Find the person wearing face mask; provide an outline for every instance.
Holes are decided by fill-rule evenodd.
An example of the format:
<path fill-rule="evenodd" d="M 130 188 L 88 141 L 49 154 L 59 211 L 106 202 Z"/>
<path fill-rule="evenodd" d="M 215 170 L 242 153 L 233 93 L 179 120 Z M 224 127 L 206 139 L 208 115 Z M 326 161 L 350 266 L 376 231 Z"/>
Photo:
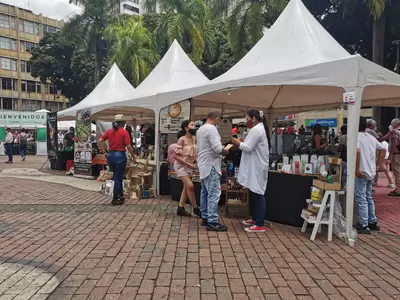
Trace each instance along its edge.
<path fill-rule="evenodd" d="M 253 109 L 247 112 L 246 117 L 246 126 L 250 129 L 244 141 L 233 138 L 231 142 L 242 150 L 242 154 L 238 177 L 238 182 L 249 190 L 249 194 L 253 205 L 253 214 L 252 219 L 244 221 L 241 223 L 249 227 L 244 230 L 248 232 L 265 232 L 264 221 L 266 205 L 265 197 L 265 193 L 267 185 L 269 164 L 270 137 L 267 122 L 263 112 Z"/>
<path fill-rule="evenodd" d="M 197 152 L 195 136 L 196 134 L 195 123 L 190 120 L 184 120 L 181 125 L 181 130 L 183 131 L 184 135 L 179 139 L 175 148 L 174 161 L 174 168 L 178 178 L 182 181 L 183 187 L 181 196 L 177 211 L 177 215 L 182 216 L 192 216 L 189 212 L 185 211 L 184 206 L 188 197 L 193 207 L 193 213 L 201 218 L 201 214 L 195 199 L 194 189 L 194 185 L 191 178 L 196 168 Z"/>

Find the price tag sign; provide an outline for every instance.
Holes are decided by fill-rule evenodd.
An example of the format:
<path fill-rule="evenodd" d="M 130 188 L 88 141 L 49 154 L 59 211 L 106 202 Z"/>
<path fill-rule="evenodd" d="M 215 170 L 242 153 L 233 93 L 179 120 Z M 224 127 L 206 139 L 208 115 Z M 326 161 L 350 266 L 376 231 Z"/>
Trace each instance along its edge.
<path fill-rule="evenodd" d="M 346 105 L 354 105 L 355 103 L 355 92 L 346 92 L 348 93 L 343 93 L 343 103 Z"/>

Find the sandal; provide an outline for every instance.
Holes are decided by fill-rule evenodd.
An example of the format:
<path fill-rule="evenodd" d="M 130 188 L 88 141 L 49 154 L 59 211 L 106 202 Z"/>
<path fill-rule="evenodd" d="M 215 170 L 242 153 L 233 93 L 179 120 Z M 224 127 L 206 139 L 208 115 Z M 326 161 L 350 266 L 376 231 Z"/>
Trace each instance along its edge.
<path fill-rule="evenodd" d="M 390 196 L 400 197 L 400 191 L 398 190 L 394 190 L 392 191 L 387 195 Z"/>

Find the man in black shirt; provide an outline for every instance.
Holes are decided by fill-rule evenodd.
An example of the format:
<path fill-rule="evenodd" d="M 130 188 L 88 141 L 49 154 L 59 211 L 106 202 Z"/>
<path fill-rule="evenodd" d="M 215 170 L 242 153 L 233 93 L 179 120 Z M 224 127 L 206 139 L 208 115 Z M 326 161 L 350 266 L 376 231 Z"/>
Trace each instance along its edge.
<path fill-rule="evenodd" d="M 70 131 L 66 134 L 64 138 L 66 147 L 73 147 L 74 145 L 74 140 L 75 136 L 74 127 L 70 127 Z"/>

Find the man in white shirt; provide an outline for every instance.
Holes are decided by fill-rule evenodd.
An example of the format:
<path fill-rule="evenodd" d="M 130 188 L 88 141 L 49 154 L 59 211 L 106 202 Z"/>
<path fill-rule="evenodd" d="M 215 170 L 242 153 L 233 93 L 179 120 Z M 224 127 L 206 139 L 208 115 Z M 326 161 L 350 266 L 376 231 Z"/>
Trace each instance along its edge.
<path fill-rule="evenodd" d="M 369 234 L 371 230 L 379 231 L 379 226 L 377 223 L 377 219 L 375 215 L 375 208 L 374 201 L 372 197 L 372 188 L 377 167 L 381 165 L 385 157 L 386 151 L 378 140 L 372 135 L 366 132 L 367 126 L 367 121 L 365 117 L 360 117 L 357 147 L 356 172 L 355 185 L 355 200 L 358 212 L 358 223 L 356 227 L 358 233 Z M 376 160 L 376 154 L 378 150 L 379 155 L 378 162 Z"/>
<path fill-rule="evenodd" d="M 201 215 L 203 219 L 202 226 L 207 226 L 207 230 L 212 231 L 226 231 L 227 227 L 219 223 L 218 218 L 218 204 L 221 194 L 221 186 L 220 182 L 221 172 L 221 165 L 222 155 L 227 155 L 228 151 L 223 148 L 220 135 L 216 127 L 219 120 L 219 113 L 215 111 L 212 111 L 208 114 L 206 123 L 200 127 L 196 134 L 198 157 L 197 164 L 201 181 L 201 198 L 200 205 Z"/>
<path fill-rule="evenodd" d="M 8 155 L 8 161 L 5 163 L 8 164 L 12 164 L 13 162 L 13 146 L 14 138 L 10 128 L 6 128 L 6 135 L 4 145 L 6 151 Z"/>

